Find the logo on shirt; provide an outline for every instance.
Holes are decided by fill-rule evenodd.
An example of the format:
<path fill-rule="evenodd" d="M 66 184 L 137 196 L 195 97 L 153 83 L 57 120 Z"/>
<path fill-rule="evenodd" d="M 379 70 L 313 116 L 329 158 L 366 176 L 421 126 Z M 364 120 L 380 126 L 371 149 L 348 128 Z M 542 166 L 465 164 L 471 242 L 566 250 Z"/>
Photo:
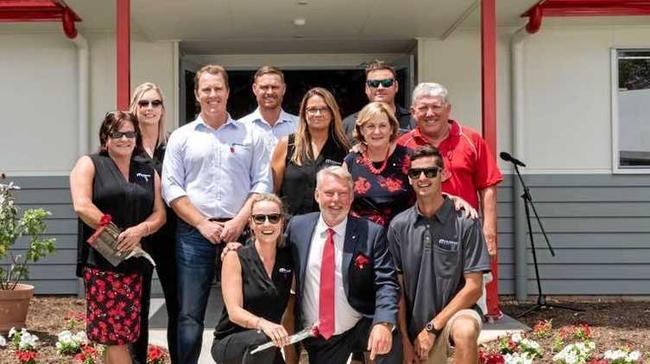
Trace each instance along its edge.
<path fill-rule="evenodd" d="M 147 183 L 151 177 L 151 175 L 150 174 L 138 173 L 137 172 L 136 177 L 137 177 L 143 178 Z"/>
<path fill-rule="evenodd" d="M 458 250 L 458 244 L 460 244 L 456 241 L 452 241 L 443 239 L 439 239 L 437 243 L 438 247 L 443 250 L 447 251 L 454 252 Z"/>

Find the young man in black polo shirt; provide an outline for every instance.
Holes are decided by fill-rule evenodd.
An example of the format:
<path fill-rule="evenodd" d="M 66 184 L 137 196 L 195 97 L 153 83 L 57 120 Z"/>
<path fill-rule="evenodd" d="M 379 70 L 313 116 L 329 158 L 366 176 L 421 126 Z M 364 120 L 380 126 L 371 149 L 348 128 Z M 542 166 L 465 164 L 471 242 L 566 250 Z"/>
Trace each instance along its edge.
<path fill-rule="evenodd" d="M 480 332 L 482 315 L 476 303 L 482 293 L 482 274 L 490 270 L 490 261 L 479 220 L 466 218 L 462 213 L 455 210 L 452 202 L 441 194 L 441 175 L 443 160 L 438 150 L 427 145 L 412 153 L 409 171 L 409 180 L 417 196 L 417 204 L 393 218 L 388 231 L 388 240 L 397 270 L 402 292 L 399 311 L 399 328 L 402 334 L 405 362 L 446 363 L 451 344 L 455 347 L 455 363 L 476 363 L 478 359 L 477 339 Z"/>

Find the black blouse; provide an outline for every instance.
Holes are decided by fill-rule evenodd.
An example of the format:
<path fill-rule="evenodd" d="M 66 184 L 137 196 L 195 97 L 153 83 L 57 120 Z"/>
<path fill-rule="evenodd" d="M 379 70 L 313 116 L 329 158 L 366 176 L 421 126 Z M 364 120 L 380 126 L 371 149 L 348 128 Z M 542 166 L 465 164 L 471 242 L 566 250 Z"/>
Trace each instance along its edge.
<path fill-rule="evenodd" d="M 316 173 L 322 169 L 330 166 L 341 165 L 348 151 L 344 146 L 339 145 L 334 137 L 330 134 L 318 157 L 314 160 L 310 160 L 308 157 L 303 158 L 302 166 L 295 165 L 291 160 L 295 152 L 295 134 L 291 134 L 288 138 L 287 154 L 285 161 L 286 166 L 279 196 L 283 199 L 291 216 L 296 215 L 319 211 L 319 207 L 314 198 L 314 193 L 316 185 Z"/>
<path fill-rule="evenodd" d="M 241 267 L 243 302 L 243 308 L 255 315 L 275 323 L 280 323 L 288 302 L 293 276 L 293 262 L 288 248 L 278 248 L 271 277 L 270 279 L 254 244 L 241 247 L 237 252 Z M 216 327 L 214 335 L 216 339 L 222 339 L 232 334 L 243 331 L 248 330 L 230 321 L 225 305 L 224 306 L 220 321 Z"/>
<path fill-rule="evenodd" d="M 95 166 L 92 194 L 92 203 L 105 214 L 111 215 L 113 222 L 122 230 L 136 225 L 146 220 L 153 213 L 154 199 L 154 169 L 145 163 L 132 158 L 130 165 L 128 182 L 124 177 L 113 160 L 107 154 L 93 154 L 89 156 Z M 85 266 L 95 267 L 106 270 L 127 273 L 138 271 L 146 261 L 141 258 L 132 258 L 125 261 L 115 267 L 85 241 L 96 231 L 78 219 L 78 250 L 76 275 L 81 277 Z"/>

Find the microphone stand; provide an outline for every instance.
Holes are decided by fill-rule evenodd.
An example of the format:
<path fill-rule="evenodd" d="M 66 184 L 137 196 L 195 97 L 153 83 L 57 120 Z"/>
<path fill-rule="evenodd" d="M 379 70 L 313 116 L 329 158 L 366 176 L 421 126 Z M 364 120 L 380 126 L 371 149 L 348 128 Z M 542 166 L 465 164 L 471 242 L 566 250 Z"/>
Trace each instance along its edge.
<path fill-rule="evenodd" d="M 535 275 L 538 292 L 538 297 L 535 305 L 517 316 L 517 318 L 524 316 L 532 312 L 546 308 L 557 308 L 566 309 L 578 312 L 582 312 L 583 310 L 567 306 L 556 304 L 547 303 L 546 297 L 543 293 L 540 278 L 534 238 L 532 230 L 530 209 L 532 209 L 538 224 L 545 239 L 547 245 L 552 256 L 555 257 L 555 252 L 550 242 L 537 212 L 531 195 L 528 187 L 524 181 L 521 175 L 517 164 L 513 162 L 514 169 L 524 192 L 520 197 L 523 199 L 527 224 L 535 271 Z"/>

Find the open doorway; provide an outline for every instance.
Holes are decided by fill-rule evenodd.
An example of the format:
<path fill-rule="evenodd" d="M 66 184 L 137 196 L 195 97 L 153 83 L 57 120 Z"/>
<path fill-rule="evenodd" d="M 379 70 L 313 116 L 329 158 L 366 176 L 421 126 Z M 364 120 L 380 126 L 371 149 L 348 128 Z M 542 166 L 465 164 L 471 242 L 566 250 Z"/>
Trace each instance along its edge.
<path fill-rule="evenodd" d="M 297 115 L 302 97 L 311 87 L 322 87 L 332 92 L 338 103 L 343 117 L 358 111 L 368 102 L 365 92 L 365 73 L 363 69 L 351 69 L 289 70 L 283 69 L 287 90 L 284 98 L 283 107 L 286 111 Z M 256 70 L 237 70 L 228 72 L 230 87 L 230 94 L 228 104 L 228 110 L 233 118 L 237 119 L 253 111 L 257 106 L 252 90 L 253 76 Z M 180 101 L 185 103 L 185 111 L 181 116 L 180 125 L 193 121 L 196 117 L 199 109 L 194 97 L 194 71 L 184 69 L 184 99 Z M 396 68 L 400 88 L 395 101 L 400 105 L 407 105 L 409 78 L 408 67 Z"/>

